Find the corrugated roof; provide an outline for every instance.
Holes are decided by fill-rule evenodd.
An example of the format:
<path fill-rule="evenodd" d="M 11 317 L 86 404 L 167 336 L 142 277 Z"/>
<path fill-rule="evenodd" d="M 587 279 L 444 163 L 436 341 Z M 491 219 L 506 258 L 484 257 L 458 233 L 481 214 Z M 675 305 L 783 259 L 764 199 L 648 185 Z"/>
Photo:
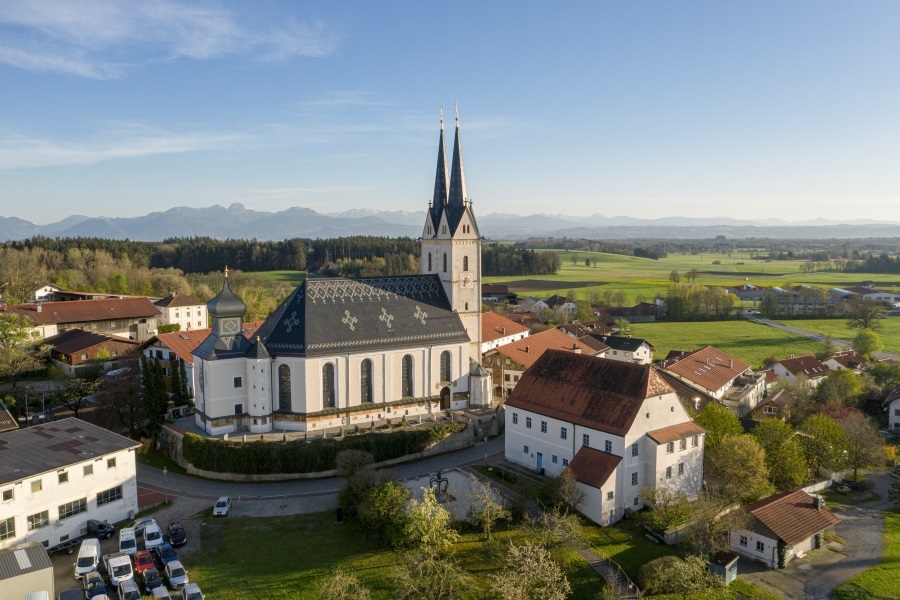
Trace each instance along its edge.
<path fill-rule="evenodd" d="M 2 310 L 28 317 L 36 325 L 89 322 L 121 319 L 155 317 L 159 317 L 159 310 L 145 297 L 134 297 L 130 298 L 109 298 L 90 300 L 82 300 L 63 302 L 50 302 L 22 304 L 14 306 L 3 306 Z"/>
<path fill-rule="evenodd" d="M 578 481 L 595 488 L 600 489 L 609 479 L 621 461 L 621 457 L 586 446 L 582 446 L 573 458 L 567 468 Z"/>
<path fill-rule="evenodd" d="M 52 577 L 52 570 L 53 566 L 45 547 L 40 542 L 30 542 L 21 544 L 15 547 L 0 550 L 0 580 L 11 579 L 20 575 L 31 573 L 47 569 L 51 569 L 50 577 Z"/>
<path fill-rule="evenodd" d="M 771 496 L 746 507 L 745 510 L 752 515 L 781 539 L 790 546 L 794 546 L 840 521 L 838 518 L 825 508 L 817 509 L 813 498 L 803 489 Z"/>
<path fill-rule="evenodd" d="M 556 350 L 547 350 L 523 375 L 506 402 L 508 406 L 522 409 L 617 435 L 623 435 L 629 430 L 645 399 L 673 392 L 672 388 L 649 366 Z"/>
<path fill-rule="evenodd" d="M 67 418 L 62 420 L 18 430 L 0 433 L 0 484 L 9 483 L 125 449 L 139 447 L 138 443 L 110 431 L 75 418 Z"/>
<path fill-rule="evenodd" d="M 45 343 L 51 345 L 56 352 L 68 355 L 108 342 L 113 341 L 138 346 L 139 342 L 123 337 L 100 333 L 87 331 L 80 329 L 74 329 L 46 338 Z"/>
<path fill-rule="evenodd" d="M 658 444 L 663 444 L 696 435 L 705 434 L 706 430 L 699 425 L 691 421 L 691 422 L 684 423 L 652 431 L 648 432 L 647 436 L 654 440 Z"/>
<path fill-rule="evenodd" d="M 590 347 L 557 329 L 550 329 L 498 347 L 493 350 L 513 360 L 527 368 L 534 364 L 547 350 L 562 350 L 572 353 L 577 350 L 586 355 L 592 355 L 595 351 Z"/>
<path fill-rule="evenodd" d="M 707 390 L 715 392 L 728 385 L 743 373 L 750 369 L 750 365 L 733 356 L 711 346 L 688 353 L 675 362 L 667 365 L 666 370 Z"/>
<path fill-rule="evenodd" d="M 482 325 L 482 343 L 490 342 L 505 337 L 530 332 L 529 328 L 512 320 L 491 311 L 481 313 Z"/>

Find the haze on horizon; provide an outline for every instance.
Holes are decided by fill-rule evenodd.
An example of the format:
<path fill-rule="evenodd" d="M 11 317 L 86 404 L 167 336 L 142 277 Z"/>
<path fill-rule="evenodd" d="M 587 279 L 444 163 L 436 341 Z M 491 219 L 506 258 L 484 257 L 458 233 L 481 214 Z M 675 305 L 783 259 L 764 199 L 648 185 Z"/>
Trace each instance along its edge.
<path fill-rule="evenodd" d="M 900 4 L 819 2 L 572 3 L 565 6 L 460 2 L 437 9 L 432 4 L 310 3 L 270 0 L 251 3 L 168 0 L 137 4 L 100 0 L 0 4 L 0 215 L 46 224 L 73 215 L 132 217 L 173 207 L 241 203 L 254 210 L 277 211 L 300 205 L 326 214 L 355 209 L 422 211 L 432 193 L 440 102 L 450 129 L 458 99 L 468 186 L 478 213 L 717 217 L 806 221 L 811 219 L 900 221 L 900 35 Z"/>

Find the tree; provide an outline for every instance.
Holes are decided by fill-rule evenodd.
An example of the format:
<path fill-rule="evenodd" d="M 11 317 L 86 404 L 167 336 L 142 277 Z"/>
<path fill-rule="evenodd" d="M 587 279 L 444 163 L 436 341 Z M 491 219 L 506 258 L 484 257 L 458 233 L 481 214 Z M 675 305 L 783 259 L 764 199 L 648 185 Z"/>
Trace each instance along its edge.
<path fill-rule="evenodd" d="M 831 471 L 837 471 L 843 468 L 846 463 L 845 454 L 847 450 L 847 440 L 846 435 L 840 425 L 835 419 L 823 414 L 814 414 L 802 422 L 798 430 L 803 434 L 802 443 L 806 457 L 813 475 L 818 475 L 820 468 L 825 468 Z"/>
<path fill-rule="evenodd" d="M 869 358 L 873 358 L 884 349 L 884 345 L 879 335 L 874 330 L 864 329 L 857 334 L 853 341 L 853 348 L 858 352 Z"/>
<path fill-rule="evenodd" d="M 494 522 L 511 519 L 511 512 L 507 507 L 503 498 L 491 486 L 475 476 L 469 475 L 468 520 L 472 525 L 481 527 L 486 539 L 490 540 Z"/>
<path fill-rule="evenodd" d="M 796 425 L 800 423 L 816 411 L 817 407 L 814 397 L 814 389 L 808 384 L 808 378 L 801 373 L 794 380 L 783 378 L 779 379 L 773 387 L 772 393 L 782 390 L 787 394 L 788 398 L 782 409 L 782 416 L 790 423 Z"/>
<path fill-rule="evenodd" d="M 585 265 L 586 267 L 590 267 L 591 266 L 591 262 L 590 258 L 586 258 L 585 261 Z"/>
<path fill-rule="evenodd" d="M 141 381 L 139 362 L 132 353 L 120 360 L 121 367 L 116 374 L 105 378 L 97 395 L 97 408 L 95 412 L 98 424 L 108 429 L 117 429 L 122 426 L 128 430 L 130 437 L 136 438 L 145 422 L 145 406 Z"/>
<path fill-rule="evenodd" d="M 719 551 L 730 549 L 729 535 L 732 530 L 748 528 L 751 519 L 750 515 L 730 499 L 720 494 L 701 491 L 696 500 L 691 503 L 692 514 L 690 524 L 685 530 L 684 543 L 691 552 L 711 555 Z"/>
<path fill-rule="evenodd" d="M 335 571 L 330 577 L 323 582 L 318 591 L 318 596 L 322 598 L 327 598 L 331 600 L 368 600 L 372 597 L 370 591 L 365 587 L 353 576 L 340 571 Z"/>
<path fill-rule="evenodd" d="M 836 344 L 831 336 L 826 336 L 823 342 L 821 350 L 815 354 L 816 358 L 820 360 L 824 360 L 831 356 L 840 350 Z"/>
<path fill-rule="evenodd" d="M 884 305 L 879 301 L 858 296 L 854 296 L 848 301 L 847 312 L 847 325 L 852 328 L 866 330 L 876 331 L 882 327 L 881 321 L 884 317 L 885 309 Z"/>
<path fill-rule="evenodd" d="M 357 506 L 356 512 L 366 528 L 374 533 L 383 540 L 396 547 L 402 546 L 404 540 L 403 535 L 403 528 L 405 521 L 404 507 L 409 500 L 411 494 L 409 489 L 396 480 L 391 479 L 376 484 L 370 487 Z M 354 475 L 354 480 L 359 480 L 359 472 Z"/>
<path fill-rule="evenodd" d="M 452 526 L 452 515 L 438 503 L 433 488 L 422 488 L 423 494 L 422 500 L 411 499 L 406 503 L 402 515 L 402 524 L 400 528 L 401 546 L 416 549 L 426 548 L 436 550 L 442 550 L 447 548 L 457 541 L 459 535 Z"/>
<path fill-rule="evenodd" d="M 528 537 L 534 539 L 539 546 L 546 548 L 551 548 L 557 543 L 567 541 L 577 546 L 583 545 L 585 541 L 580 518 L 576 513 L 557 507 L 551 507 L 539 512 L 537 516 L 526 515 L 521 527 Z"/>
<path fill-rule="evenodd" d="M 28 301 L 32 290 L 45 281 L 46 271 L 43 262 L 46 254 L 44 250 L 39 248 L 25 248 L 21 250 L 7 247 L 0 249 L 0 293 L 7 304 L 16 305 Z"/>
<path fill-rule="evenodd" d="M 470 576 L 460 568 L 453 558 L 435 552 L 422 551 L 405 554 L 400 567 L 395 571 L 398 588 L 398 598 L 405 600 L 451 600 L 468 597 L 472 584 Z"/>
<path fill-rule="evenodd" d="M 570 585 L 561 567 L 552 557 L 546 548 L 527 542 L 520 546 L 511 545 L 507 551 L 502 572 L 491 576 L 491 589 L 496 597 L 505 600 L 564 600 L 571 591 Z"/>
<path fill-rule="evenodd" d="M 629 333 L 631 329 L 631 323 L 626 319 L 622 317 L 618 317 L 615 321 L 616 326 L 619 330 L 620 333 L 625 334 Z"/>
<path fill-rule="evenodd" d="M 808 466 L 803 453 L 803 449 L 792 428 L 786 423 L 774 418 L 769 418 L 757 425 L 751 433 L 764 450 L 766 466 L 769 470 L 770 480 L 778 490 L 788 490 L 798 487 L 805 481 L 808 471 Z"/>
<path fill-rule="evenodd" d="M 646 590 L 656 594 L 680 594 L 682 598 L 686 598 L 690 595 L 711 589 L 723 587 L 724 581 L 710 572 L 706 561 L 696 555 L 689 555 L 682 559 L 668 560 L 650 568 L 646 576 L 649 586 Z"/>
<path fill-rule="evenodd" d="M 744 502 L 753 502 L 771 494 L 774 490 L 769 480 L 769 471 L 766 465 L 765 452 L 754 436 L 748 434 L 728 436 L 709 452 L 710 471 L 725 497 Z"/>
<path fill-rule="evenodd" d="M 715 402 L 710 402 L 699 411 L 695 418 L 695 422 L 706 429 L 705 446 L 706 450 L 713 450 L 725 437 L 743 434 L 743 429 L 738 419 L 732 410 L 722 404 Z"/>
<path fill-rule="evenodd" d="M 84 400 L 88 397 L 94 395 L 99 389 L 103 381 L 98 378 L 87 378 L 75 377 L 68 381 L 58 397 L 61 404 L 73 412 L 76 418 Z"/>
<path fill-rule="evenodd" d="M 49 354 L 50 346 L 36 346 L 31 339 L 30 330 L 32 323 L 27 317 L 23 317 L 13 313 L 0 313 L 0 377 L 9 379 L 15 388 L 20 377 L 24 374 L 44 368 L 46 358 Z"/>
<path fill-rule="evenodd" d="M 146 427 L 148 432 L 154 433 L 159 429 L 168 406 L 168 396 L 166 392 L 164 374 L 160 363 L 155 360 L 148 361 L 142 353 L 141 358 L 141 379 L 143 391 L 143 397 L 145 404 Z"/>
<path fill-rule="evenodd" d="M 183 406 L 192 404 L 193 399 L 188 382 L 184 360 L 179 360 L 176 375 L 173 379 L 174 389 L 173 400 L 174 406 Z"/>
<path fill-rule="evenodd" d="M 690 518 L 691 508 L 686 495 L 682 492 L 674 491 L 664 487 L 645 487 L 641 493 L 641 497 L 645 503 L 649 504 L 652 508 L 646 514 L 646 523 L 652 528 L 663 531 L 686 522 Z"/>
<path fill-rule="evenodd" d="M 815 399 L 821 404 L 838 404 L 848 406 L 856 405 L 862 396 L 864 388 L 861 378 L 849 368 L 830 372 L 827 376 L 815 389 Z"/>
<path fill-rule="evenodd" d="M 554 508 L 558 508 L 566 513 L 570 507 L 578 508 L 583 501 L 584 495 L 581 487 L 576 480 L 574 475 L 569 469 L 565 469 L 559 476 L 546 478 L 540 491 L 540 501 L 549 507 Z"/>
<path fill-rule="evenodd" d="M 884 462 L 885 457 L 880 435 L 876 426 L 865 414 L 857 411 L 847 415 L 839 422 L 844 432 L 847 442 L 847 454 L 846 459 L 847 465 L 853 469 L 853 479 L 857 481 L 857 474 L 859 469 L 877 465 Z"/>
<path fill-rule="evenodd" d="M 678 271 L 673 269 L 670 273 L 669 276 L 669 280 L 674 284 L 675 284 L 679 283 L 681 278 L 679 273 Z"/>

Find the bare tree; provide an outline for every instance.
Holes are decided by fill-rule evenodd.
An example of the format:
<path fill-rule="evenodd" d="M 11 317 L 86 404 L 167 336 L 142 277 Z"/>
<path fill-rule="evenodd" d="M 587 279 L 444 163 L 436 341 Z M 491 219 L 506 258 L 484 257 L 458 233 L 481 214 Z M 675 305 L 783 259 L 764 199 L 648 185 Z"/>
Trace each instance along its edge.
<path fill-rule="evenodd" d="M 109 429 L 116 430 L 124 427 L 131 437 L 136 437 L 143 427 L 146 420 L 145 408 L 139 363 L 136 354 L 130 354 L 119 361 L 121 368 L 107 375 L 97 394 L 97 407 L 95 414 L 99 424 Z"/>
<path fill-rule="evenodd" d="M 571 593 L 571 587 L 561 567 L 552 557 L 549 551 L 541 546 L 527 542 L 521 546 L 511 545 L 507 551 L 502 572 L 491 576 L 491 588 L 496 597 L 506 600 L 563 600 Z"/>
<path fill-rule="evenodd" d="M 685 531 L 685 544 L 692 552 L 700 554 L 713 554 L 721 550 L 730 549 L 729 531 L 745 528 L 749 525 L 750 517 L 740 506 L 723 496 L 703 491 L 691 505 L 692 510 L 691 523 Z"/>
<path fill-rule="evenodd" d="M 853 480 L 857 480 L 858 469 L 885 463 L 885 456 L 882 442 L 875 425 L 866 415 L 857 411 L 848 414 L 839 421 L 847 439 L 847 465 L 853 469 Z"/>
<path fill-rule="evenodd" d="M 469 475 L 468 520 L 473 525 L 481 527 L 486 539 L 490 540 L 493 526 L 498 521 L 511 519 L 511 513 L 501 495 L 488 484 L 477 477 Z"/>
<path fill-rule="evenodd" d="M 78 418 L 78 413 L 85 399 L 95 394 L 98 390 L 103 382 L 100 378 L 92 378 L 94 379 L 76 377 L 68 381 L 58 397 L 61 404 L 73 412 L 75 417 Z"/>
<path fill-rule="evenodd" d="M 322 584 L 319 589 L 319 597 L 331 600 L 368 600 L 372 597 L 370 591 L 365 587 L 353 576 L 340 571 L 336 571 L 326 580 Z"/>
<path fill-rule="evenodd" d="M 450 600 L 467 597 L 472 587 L 470 576 L 460 568 L 453 557 L 427 551 L 406 553 L 400 566 L 395 572 L 395 577 L 398 584 L 398 598 L 405 600 Z"/>

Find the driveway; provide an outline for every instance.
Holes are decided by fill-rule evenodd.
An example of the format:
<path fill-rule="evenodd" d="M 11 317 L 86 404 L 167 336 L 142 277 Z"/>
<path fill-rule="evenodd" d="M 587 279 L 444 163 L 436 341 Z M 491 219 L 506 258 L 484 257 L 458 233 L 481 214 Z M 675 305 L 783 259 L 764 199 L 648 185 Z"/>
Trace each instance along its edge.
<path fill-rule="evenodd" d="M 843 550 L 820 549 L 812 552 L 802 559 L 794 559 L 785 569 L 770 570 L 757 563 L 741 558 L 739 564 L 739 577 L 785 598 L 827 600 L 836 588 L 865 569 L 878 563 L 883 545 L 884 523 L 881 512 L 892 505 L 886 498 L 891 476 L 885 472 L 874 476 L 875 488 L 881 499 L 845 508 L 837 508 L 832 511 L 842 520 L 834 528 L 836 535 L 845 541 Z"/>

